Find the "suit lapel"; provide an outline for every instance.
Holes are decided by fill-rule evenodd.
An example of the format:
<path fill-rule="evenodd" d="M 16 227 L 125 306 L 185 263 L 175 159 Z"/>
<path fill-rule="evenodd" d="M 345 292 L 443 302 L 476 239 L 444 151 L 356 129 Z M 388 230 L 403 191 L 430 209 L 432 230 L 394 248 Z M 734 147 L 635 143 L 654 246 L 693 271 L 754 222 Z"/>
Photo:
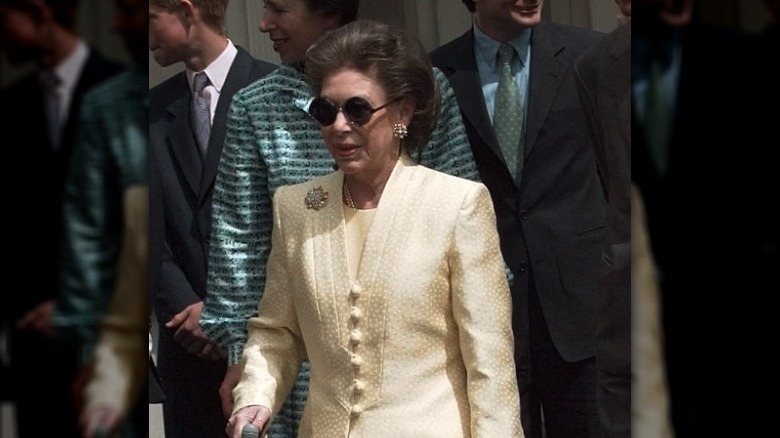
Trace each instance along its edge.
<path fill-rule="evenodd" d="M 171 129 L 169 130 L 168 145 L 174 158 L 182 171 L 191 190 L 196 194 L 199 192 L 200 182 L 202 171 L 202 160 L 197 146 L 194 139 L 191 124 L 190 108 L 191 94 L 188 90 L 182 97 L 173 102 L 167 109 L 171 116 Z M 183 84 L 186 88 L 186 79 Z"/>
<path fill-rule="evenodd" d="M 529 80 L 530 84 L 529 91 L 529 107 L 526 112 L 528 119 L 526 125 L 525 152 L 526 160 L 532 151 L 537 137 L 549 112 L 562 80 L 567 66 L 557 59 L 557 55 L 565 48 L 549 30 L 546 24 L 543 20 L 532 30 L 531 45 L 531 66 Z"/>
<path fill-rule="evenodd" d="M 474 56 L 473 41 L 473 33 L 471 29 L 457 39 L 457 45 L 453 51 L 459 55 L 449 57 L 450 62 L 448 66 L 453 72 L 449 77 L 450 84 L 458 98 L 461 111 L 466 122 L 472 125 L 483 141 L 499 160 L 503 162 L 503 156 L 494 133 L 484 100 L 482 91 L 481 81 Z"/>
<path fill-rule="evenodd" d="M 215 179 L 226 133 L 226 123 L 229 107 L 233 96 L 239 90 L 251 82 L 250 75 L 252 59 L 248 53 L 238 46 L 238 51 L 229 71 L 220 94 L 220 98 L 216 107 L 210 134 L 208 152 L 203 167 L 203 172 L 199 187 L 199 201 L 203 202 L 209 193 L 209 189 Z"/>

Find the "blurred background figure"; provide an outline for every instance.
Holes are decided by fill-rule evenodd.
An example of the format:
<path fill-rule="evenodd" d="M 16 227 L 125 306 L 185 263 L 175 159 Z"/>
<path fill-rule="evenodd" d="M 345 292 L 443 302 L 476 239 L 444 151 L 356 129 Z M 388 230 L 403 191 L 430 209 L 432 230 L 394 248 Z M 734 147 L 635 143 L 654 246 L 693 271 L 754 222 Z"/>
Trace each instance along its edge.
<path fill-rule="evenodd" d="M 64 177 L 74 143 L 82 96 L 91 87 L 120 70 L 121 65 L 104 56 L 84 41 L 77 30 L 78 0 L 0 0 L 0 49 L 9 63 L 21 65 L 31 63 L 34 68 L 0 90 L 3 130 L 18 133 L 5 139 L 7 162 L 32 173 L 39 180 L 34 184 L 13 182 L 6 201 L 18 212 L 9 217 L 10 230 L 8 243 L 15 253 L 6 267 L 10 273 L 19 274 L 35 269 L 35 275 L 24 279 L 24 287 L 0 305 L 1 324 L 6 330 L 9 359 L 8 391 L 15 404 L 17 432 L 21 438 L 41 436 L 41 395 L 45 392 L 47 405 L 58 407 L 47 411 L 46 424 L 56 424 L 58 436 L 79 437 L 76 408 L 70 390 L 78 370 L 78 352 L 72 345 L 57 337 L 51 326 L 51 318 L 58 289 L 59 247 L 62 226 L 61 215 Z M 31 218 L 44 225 L 32 229 Z M 39 371 L 41 367 L 52 364 L 44 374 Z"/>
<path fill-rule="evenodd" d="M 673 436 L 669 411 L 669 398 L 664 355 L 664 335 L 661 323 L 661 299 L 652 251 L 649 244 L 644 206 L 641 195 L 635 186 L 630 185 L 631 249 L 630 263 L 631 273 L 631 343 L 631 391 L 630 396 L 631 418 L 631 428 L 629 436 L 633 438 L 669 438 Z"/>
<path fill-rule="evenodd" d="M 602 254 L 602 271 L 596 309 L 597 405 L 601 437 L 630 437 L 632 432 L 631 403 L 632 388 L 631 377 L 632 326 L 631 309 L 632 298 L 630 286 L 632 277 L 631 254 L 632 231 L 629 220 L 632 216 L 630 184 L 631 170 L 631 0 L 616 0 L 619 18 L 622 24 L 582 53 L 575 62 L 574 67 L 580 99 L 587 119 L 607 206 L 606 238 Z"/>
<path fill-rule="evenodd" d="M 148 332 L 148 247 L 149 243 L 148 224 L 148 187 L 143 184 L 137 184 L 126 188 L 122 205 L 124 224 L 116 278 L 116 287 L 107 315 L 103 318 L 95 348 L 92 372 L 86 382 L 83 395 L 84 401 L 80 419 L 83 438 L 103 438 L 102 432 L 114 434 L 121 430 L 122 434 L 114 435 L 129 438 L 147 436 L 148 419 L 147 403 L 158 402 L 160 397 L 159 386 L 145 387 L 147 370 L 146 336 Z M 149 380 L 156 385 L 157 380 Z"/>
<path fill-rule="evenodd" d="M 743 165 L 752 171 L 747 173 L 749 184 L 746 188 L 759 202 L 751 202 L 750 224 L 745 230 L 748 234 L 748 254 L 755 259 L 750 263 L 756 268 L 753 272 L 754 283 L 757 287 L 768 290 L 780 290 L 780 278 L 775 274 L 780 261 L 780 214 L 773 200 L 777 198 L 780 185 L 774 154 L 777 147 L 777 124 L 780 119 L 780 112 L 768 102 L 780 102 L 780 64 L 778 60 L 780 52 L 780 0 L 761 0 L 768 18 L 766 23 L 749 41 L 748 51 L 752 65 L 747 65 L 745 70 L 749 71 L 746 83 L 752 86 L 752 90 L 743 94 L 746 100 L 742 105 L 750 114 L 747 127 L 744 131 L 746 138 L 744 144 L 748 149 L 738 155 L 747 160 Z"/>
<path fill-rule="evenodd" d="M 755 54 L 757 40 L 736 27 L 710 23 L 703 19 L 702 10 L 713 3 L 690 0 L 633 0 L 632 87 L 634 105 L 632 175 L 645 206 L 648 233 L 660 294 L 665 366 L 668 383 L 673 433 L 678 437 L 698 436 L 714 424 L 738 428 L 741 435 L 752 436 L 757 420 L 764 416 L 750 401 L 749 388 L 762 384 L 761 364 L 748 359 L 756 354 L 755 348 L 742 340 L 761 334 L 762 329 L 755 323 L 744 325 L 734 319 L 749 315 L 755 321 L 759 311 L 750 295 L 776 290 L 777 278 L 767 272 L 766 258 L 760 252 L 770 235 L 777 236 L 777 221 L 771 199 L 778 197 L 769 182 L 777 173 L 766 154 L 770 146 L 765 136 L 774 137 L 778 116 L 776 108 L 756 104 L 776 90 L 777 76 L 766 76 L 756 67 L 777 56 L 777 46 Z M 704 368 L 725 379 L 718 383 L 702 374 Z M 712 291 L 727 291 L 717 298 Z M 774 216 L 775 226 L 765 222 Z"/>
<path fill-rule="evenodd" d="M 60 292 L 56 301 L 52 323 L 58 334 L 73 343 L 79 351 L 81 371 L 74 387 L 77 406 L 83 407 L 82 393 L 85 382 L 92 379 L 93 364 L 103 374 L 112 366 L 116 387 L 106 387 L 106 393 L 91 391 L 88 409 L 93 410 L 97 399 L 104 414 L 110 409 L 108 400 L 122 400 L 122 404 L 115 405 L 117 416 L 106 415 L 107 427 L 113 431 L 120 428 L 119 421 L 127 419 L 131 406 L 137 406 L 134 420 L 121 423 L 123 436 L 135 436 L 146 429 L 146 422 L 137 416 L 146 415 L 146 402 L 130 405 L 129 401 L 138 398 L 120 383 L 125 380 L 137 381 L 147 368 L 137 369 L 146 359 L 148 284 L 144 277 L 119 271 L 124 226 L 138 226 L 136 218 L 124 210 L 123 200 L 129 188 L 147 184 L 148 142 L 148 80 L 145 66 L 148 54 L 148 20 L 147 3 L 141 0 L 114 0 L 116 13 L 111 28 L 121 36 L 127 50 L 132 56 L 133 64 L 120 73 L 95 86 L 85 94 L 79 116 L 73 153 L 66 175 L 63 210 L 64 233 L 61 248 Z M 128 341 L 117 347 L 130 357 L 123 362 L 104 356 L 95 365 L 93 356 L 101 321 L 114 329 L 121 325 L 115 319 L 130 318 L 133 313 L 133 304 L 144 316 L 133 326 L 124 325 L 121 330 L 127 331 L 140 330 L 140 336 L 130 336 Z M 130 297 L 122 299 L 122 307 L 114 308 L 109 319 L 104 321 L 112 297 L 120 287 L 128 287 L 136 282 Z M 131 279 L 121 279 L 119 274 L 132 275 Z M 89 416 L 90 412 L 84 411 L 82 417 Z M 143 234 L 144 244 L 149 239 Z M 103 336 L 114 339 L 109 333 Z"/>

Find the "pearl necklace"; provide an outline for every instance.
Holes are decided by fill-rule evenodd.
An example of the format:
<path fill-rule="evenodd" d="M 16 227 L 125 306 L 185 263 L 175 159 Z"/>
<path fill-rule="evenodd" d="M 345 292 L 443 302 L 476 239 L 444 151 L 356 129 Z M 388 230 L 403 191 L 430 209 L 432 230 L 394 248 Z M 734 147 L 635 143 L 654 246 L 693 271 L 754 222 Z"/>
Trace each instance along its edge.
<path fill-rule="evenodd" d="M 357 209 L 353 201 L 345 178 L 343 182 L 343 191 L 346 203 L 347 206 L 353 209 Z"/>

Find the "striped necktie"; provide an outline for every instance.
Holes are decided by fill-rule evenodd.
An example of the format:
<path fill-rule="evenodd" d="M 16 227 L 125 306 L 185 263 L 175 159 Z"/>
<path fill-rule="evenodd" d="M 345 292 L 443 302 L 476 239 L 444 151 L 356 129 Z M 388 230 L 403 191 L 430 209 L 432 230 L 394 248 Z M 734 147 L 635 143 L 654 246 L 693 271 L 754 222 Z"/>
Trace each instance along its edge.
<path fill-rule="evenodd" d="M 664 77 L 664 59 L 659 56 L 652 56 L 648 63 L 649 71 L 645 110 L 645 131 L 648 148 L 657 170 L 662 177 L 666 175 L 669 158 L 669 142 L 672 120 L 670 98 Z"/>
<path fill-rule="evenodd" d="M 61 101 L 61 97 L 58 88 L 62 81 L 60 77 L 55 73 L 48 73 L 43 76 L 42 81 L 43 96 L 45 112 L 47 124 L 47 129 L 51 145 L 54 150 L 60 149 L 61 135 L 61 125 L 60 121 Z"/>
<path fill-rule="evenodd" d="M 208 147 L 211 126 L 210 107 L 210 93 L 204 89 L 210 82 L 208 76 L 202 72 L 194 75 L 193 80 L 193 103 L 192 107 L 193 113 L 193 127 L 196 139 L 201 152 L 205 158 Z"/>

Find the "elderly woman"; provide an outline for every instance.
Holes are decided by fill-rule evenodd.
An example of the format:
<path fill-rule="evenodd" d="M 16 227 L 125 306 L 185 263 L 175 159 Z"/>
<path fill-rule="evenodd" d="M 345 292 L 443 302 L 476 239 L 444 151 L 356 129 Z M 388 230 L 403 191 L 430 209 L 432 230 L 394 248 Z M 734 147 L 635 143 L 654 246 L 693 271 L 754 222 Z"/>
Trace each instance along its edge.
<path fill-rule="evenodd" d="M 308 108 L 340 170 L 304 183 L 280 187 L 273 197 L 273 229 L 266 284 L 258 315 L 249 320 L 242 378 L 233 393 L 236 406 L 228 424 L 228 435 L 237 438 L 247 422 L 262 427 L 281 408 L 303 360 L 309 360 L 311 373 L 309 393 L 299 431 L 300 437 L 520 437 L 519 402 L 513 357 L 510 297 L 489 193 L 482 184 L 429 169 L 411 160 L 412 151 L 427 140 L 436 122 L 440 98 L 426 50 L 406 33 L 373 21 L 358 21 L 329 32 L 307 51 L 305 67 L 315 97 Z"/>

